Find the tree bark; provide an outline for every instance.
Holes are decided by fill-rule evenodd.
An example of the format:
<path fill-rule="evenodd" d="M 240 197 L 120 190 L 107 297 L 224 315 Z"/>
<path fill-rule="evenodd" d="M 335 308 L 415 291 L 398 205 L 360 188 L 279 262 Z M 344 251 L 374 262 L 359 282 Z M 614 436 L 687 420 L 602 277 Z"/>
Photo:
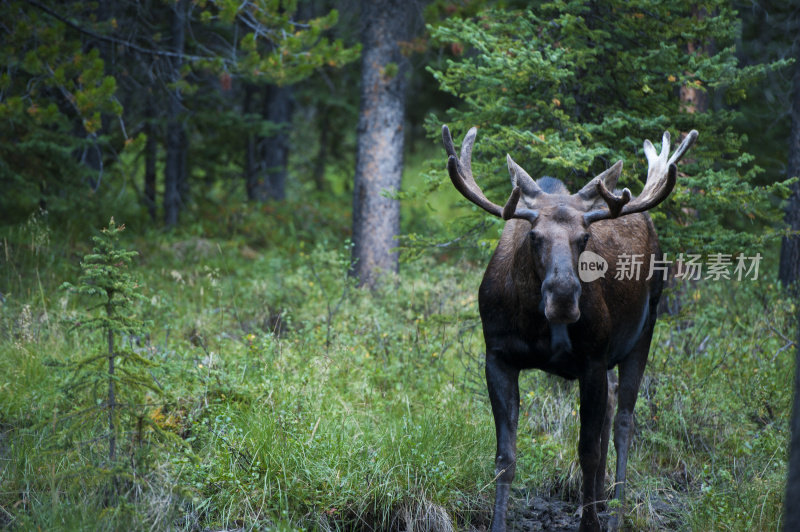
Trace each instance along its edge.
<path fill-rule="evenodd" d="M 359 278 L 359 284 L 375 289 L 382 273 L 396 272 L 398 268 L 398 255 L 393 250 L 395 236 L 399 233 L 400 217 L 400 201 L 385 196 L 396 193 L 400 189 L 403 166 L 405 99 L 408 63 L 400 51 L 400 43 L 408 39 L 410 18 L 414 3 L 403 0 L 363 0 L 361 6 L 362 44 L 361 102 L 359 116 L 353 207 L 353 263 L 351 274 Z"/>
<path fill-rule="evenodd" d="M 789 229 L 796 234 L 783 237 L 782 241 L 779 270 L 779 278 L 786 287 L 800 281 L 800 237 L 797 233 L 800 229 L 800 181 L 792 185 L 791 193 L 785 208 L 785 221 Z M 796 59 L 793 78 L 790 140 L 787 169 L 788 177 L 800 176 L 800 43 L 796 43 Z"/>
<path fill-rule="evenodd" d="M 87 133 L 81 124 L 79 129 L 85 137 L 87 142 L 81 158 L 85 165 L 93 170 L 93 176 L 89 178 L 89 184 L 93 190 L 97 190 L 101 185 L 104 169 L 104 160 L 103 147 L 99 139 L 102 134 L 110 132 L 111 118 L 108 113 L 101 113 L 101 125 L 98 131 Z M 107 75 L 113 71 L 112 65 L 113 59 L 111 44 L 102 40 L 89 38 L 84 40 L 86 49 L 96 48 L 103 63 L 104 74 Z M 106 22 L 112 15 L 113 4 L 107 0 L 101 0 L 96 3 L 94 14 L 97 22 Z"/>
<path fill-rule="evenodd" d="M 321 106 L 320 110 L 321 114 L 319 137 L 319 150 L 315 159 L 313 174 L 316 190 L 322 193 L 326 188 L 326 184 L 325 180 L 327 159 L 328 159 L 329 130 L 331 126 L 329 118 L 329 110 Z"/>
<path fill-rule="evenodd" d="M 292 87 L 288 86 L 267 85 L 263 88 L 261 117 L 279 128 L 275 134 L 267 137 L 257 135 L 248 139 L 248 145 L 246 158 L 246 179 L 248 200 L 254 201 L 281 200 L 285 199 L 285 187 L 289 150 L 289 132 L 294 104 Z M 245 105 L 249 107 L 252 97 L 253 87 L 247 87 L 245 95 Z"/>
<path fill-rule="evenodd" d="M 116 458 L 116 430 L 115 419 L 116 397 L 114 382 L 115 376 L 115 363 L 114 340 L 113 331 L 109 328 L 107 331 L 108 355 L 108 414 L 109 436 L 109 462 L 113 463 Z M 107 314 L 110 318 L 111 312 L 109 303 L 106 308 Z"/>
<path fill-rule="evenodd" d="M 796 356 L 796 361 L 794 385 L 794 397 L 791 424 L 791 431 L 788 472 L 784 502 L 784 531 L 791 532 L 800 530 L 800 481 L 800 317 L 798 323 L 797 343 L 795 344 Z"/>
<path fill-rule="evenodd" d="M 185 189 L 185 139 L 184 126 L 181 119 L 182 101 L 182 95 L 180 89 L 174 88 L 169 91 L 167 109 L 166 158 L 164 176 L 164 210 L 165 224 L 172 227 L 178 223 L 179 215 L 182 204 L 181 189 Z M 178 0 L 173 7 L 172 29 L 173 51 L 181 54 L 184 48 L 185 34 L 185 28 L 188 0 Z M 181 78 L 180 70 L 182 62 L 180 57 L 174 57 L 172 61 L 172 82 L 177 83 Z"/>
<path fill-rule="evenodd" d="M 254 200 L 255 187 L 257 182 L 256 165 L 256 141 L 257 137 L 255 132 L 247 135 L 245 151 L 244 175 L 247 198 L 250 202 Z M 244 88 L 243 109 L 243 113 L 248 116 L 252 111 L 252 101 L 256 86 L 247 82 Z"/>
<path fill-rule="evenodd" d="M 156 207 L 156 171 L 157 149 L 156 127 L 154 123 L 155 117 L 155 112 L 152 94 L 148 94 L 145 111 L 145 134 L 147 138 L 144 149 L 145 164 L 144 187 L 145 204 L 146 204 L 151 220 L 155 222 L 157 218 Z"/>
<path fill-rule="evenodd" d="M 791 424 L 788 471 L 784 504 L 784 531 L 789 532 L 800 530 L 800 456 L 800 317 L 799 315 L 795 361 L 794 397 Z M 795 53 L 796 61 L 793 79 L 790 140 L 787 171 L 789 177 L 800 175 L 800 40 L 795 41 Z M 796 304 L 800 304 L 800 295 L 797 284 L 800 279 L 800 238 L 796 234 L 783 239 L 781 249 L 779 277 L 786 287 L 791 285 Z M 800 183 L 794 183 L 789 201 L 786 207 L 785 221 L 792 231 L 800 231 Z"/>

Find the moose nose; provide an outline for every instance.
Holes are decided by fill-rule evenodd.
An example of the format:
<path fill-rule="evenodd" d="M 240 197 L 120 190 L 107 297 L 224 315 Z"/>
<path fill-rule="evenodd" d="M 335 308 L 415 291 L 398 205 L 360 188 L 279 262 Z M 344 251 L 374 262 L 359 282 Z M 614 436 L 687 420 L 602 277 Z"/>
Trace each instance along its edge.
<path fill-rule="evenodd" d="M 578 304 L 581 292 L 581 285 L 575 276 L 565 275 L 556 276 L 554 275 L 546 278 L 542 285 L 542 292 L 544 303 L 544 309 L 545 315 L 550 323 L 563 323 L 567 324 L 576 322 L 580 317 L 580 312 Z"/>

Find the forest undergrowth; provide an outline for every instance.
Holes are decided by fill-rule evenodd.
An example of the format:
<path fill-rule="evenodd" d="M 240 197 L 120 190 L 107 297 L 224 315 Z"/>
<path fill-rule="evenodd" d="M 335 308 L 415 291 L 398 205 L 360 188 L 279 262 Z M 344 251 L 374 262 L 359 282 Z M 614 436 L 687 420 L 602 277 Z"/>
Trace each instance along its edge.
<path fill-rule="evenodd" d="M 147 330 L 118 337 L 120 346 L 144 360 L 149 389 L 130 394 L 127 417 L 120 418 L 117 458 L 109 462 L 104 381 L 76 387 L 76 362 L 107 345 L 102 334 L 74 327 L 95 311 L 85 297 L 59 288 L 78 279 L 80 261 L 92 249 L 89 240 L 57 235 L 37 218 L 0 236 L 0 526 L 14 530 L 234 530 L 472 530 L 488 525 L 493 488 L 494 427 L 483 380 L 481 331 L 476 298 L 485 256 L 426 256 L 402 265 L 401 273 L 374 294 L 356 287 L 348 275 L 350 247 L 340 230 L 315 230 L 313 213 L 300 225 L 269 207 L 220 208 L 214 218 L 173 233 L 124 231 L 121 245 L 140 254 L 130 269 L 141 297 L 132 309 Z M 707 282 L 672 287 L 668 293 L 674 313 L 661 316 L 636 411 L 637 428 L 632 447 L 625 521 L 634 530 L 779 530 L 786 465 L 793 368 L 793 320 L 797 310 L 765 271 L 760 280 Z M 518 465 L 514 496 L 518 504 L 536 495 L 578 502 L 580 478 L 576 451 L 578 427 L 576 384 L 530 371 L 523 376 Z M 611 449 L 608 470 L 610 491 L 614 456 Z M 127 384 L 121 373 L 115 382 L 124 391 Z"/>

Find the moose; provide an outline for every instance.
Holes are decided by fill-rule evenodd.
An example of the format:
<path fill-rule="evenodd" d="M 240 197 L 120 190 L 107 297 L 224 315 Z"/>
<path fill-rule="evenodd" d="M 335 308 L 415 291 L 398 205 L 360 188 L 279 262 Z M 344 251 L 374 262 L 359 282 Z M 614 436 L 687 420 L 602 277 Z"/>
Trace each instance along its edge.
<path fill-rule="evenodd" d="M 485 374 L 496 431 L 496 489 L 491 531 L 505 531 L 509 491 L 515 475 L 517 429 L 520 401 L 518 379 L 522 369 L 535 368 L 579 382 L 580 424 L 578 451 L 583 480 L 580 531 L 599 531 L 598 505 L 605 503 L 605 472 L 614 401 L 618 404 L 614 425 L 614 443 L 617 455 L 614 498 L 623 503 L 628 452 L 634 426 L 633 413 L 652 338 L 663 281 L 662 275 L 652 274 L 651 265 L 663 260 L 653 223 L 647 211 L 664 201 L 676 185 L 676 164 L 697 139 L 698 131 L 692 130 L 670 158 L 670 133 L 664 131 L 660 155 L 648 139 L 643 142 L 649 169 L 642 193 L 634 198 L 627 188 L 618 193 L 615 188 L 623 167 L 622 159 L 595 177 L 578 192 L 572 195 L 560 180 L 544 176 L 536 181 L 507 155 L 512 191 L 503 208 L 487 199 L 473 177 L 471 155 L 477 132 L 474 127 L 465 135 L 458 158 L 448 126 L 442 126 L 442 138 L 448 156 L 447 169 L 454 186 L 467 200 L 507 222 L 479 287 L 479 307 L 485 342 Z M 641 257 L 641 275 L 602 276 L 591 282 L 582 282 L 579 275 L 579 255 L 588 250 L 604 258 L 613 273 L 624 257 Z M 609 525 L 614 531 L 619 525 L 619 512 L 613 513 Z M 618 366 L 618 380 L 611 370 Z"/>

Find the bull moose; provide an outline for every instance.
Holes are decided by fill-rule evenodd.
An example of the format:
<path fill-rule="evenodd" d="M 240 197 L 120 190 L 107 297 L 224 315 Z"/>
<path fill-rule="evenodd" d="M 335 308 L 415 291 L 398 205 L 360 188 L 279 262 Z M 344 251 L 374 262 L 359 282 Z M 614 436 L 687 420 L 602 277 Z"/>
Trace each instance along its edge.
<path fill-rule="evenodd" d="M 507 162 L 512 185 L 511 195 L 503 207 L 489 201 L 477 184 L 472 174 L 471 155 L 477 132 L 474 127 L 466 134 L 458 158 L 448 126 L 444 125 L 441 132 L 448 157 L 447 169 L 454 186 L 463 196 L 486 211 L 507 221 L 479 288 L 479 307 L 486 347 L 485 373 L 496 430 L 496 490 L 491 531 L 505 531 L 509 490 L 515 474 L 517 427 L 520 401 L 518 379 L 521 369 L 536 368 L 579 382 L 580 412 L 579 459 L 583 477 L 581 531 L 600 530 L 597 506 L 605 501 L 605 470 L 614 399 L 618 402 L 614 428 L 614 443 L 617 454 L 614 498 L 623 502 L 628 452 L 633 430 L 634 408 L 650 347 L 663 281 L 661 274 L 647 275 L 652 263 L 662 260 L 654 225 L 646 212 L 666 199 L 676 184 L 676 164 L 696 140 L 698 131 L 691 131 L 670 158 L 670 133 L 664 132 L 660 155 L 648 139 L 643 143 L 648 165 L 646 182 L 640 196 L 633 198 L 628 188 L 619 193 L 614 190 L 622 169 L 621 159 L 572 195 L 560 180 L 545 177 L 535 181 L 507 155 Z M 579 257 L 586 250 L 600 255 L 614 272 L 621 257 L 642 256 L 642 276 L 603 276 L 592 282 L 581 282 L 578 271 Z M 616 365 L 619 373 L 616 398 L 610 380 Z M 619 515 L 615 512 L 609 525 L 613 530 L 619 526 Z"/>

